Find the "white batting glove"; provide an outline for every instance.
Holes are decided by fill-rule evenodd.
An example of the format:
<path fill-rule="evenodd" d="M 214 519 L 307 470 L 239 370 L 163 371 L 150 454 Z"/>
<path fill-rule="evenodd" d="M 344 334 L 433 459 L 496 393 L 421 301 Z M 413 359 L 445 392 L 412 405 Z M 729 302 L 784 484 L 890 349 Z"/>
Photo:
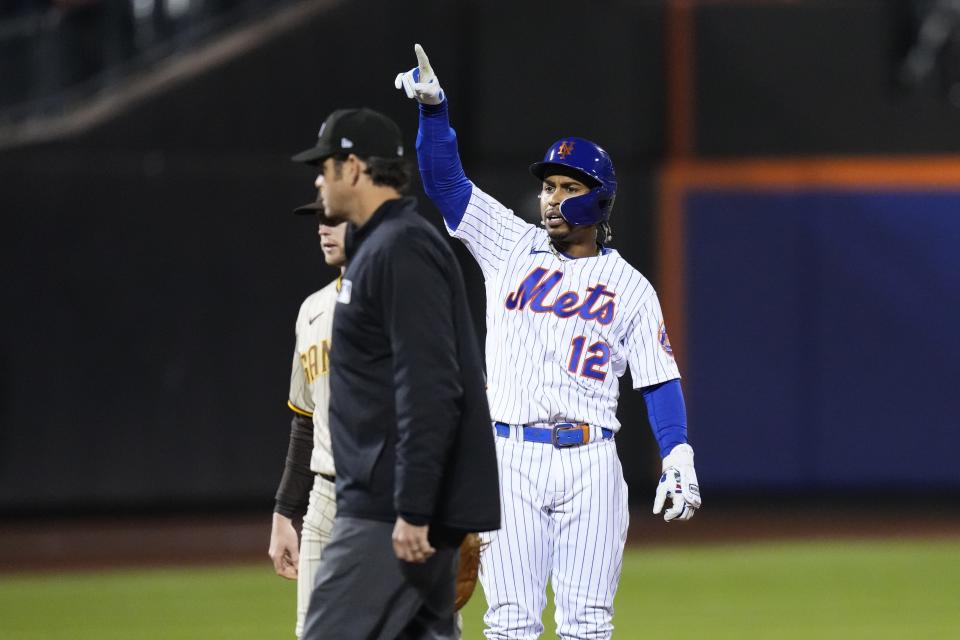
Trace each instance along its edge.
<path fill-rule="evenodd" d="M 439 82 L 430 65 L 428 58 L 420 44 L 415 44 L 414 48 L 418 62 L 418 66 L 406 72 L 397 74 L 395 81 L 395 87 L 403 90 L 408 98 L 414 98 L 420 103 L 432 105 L 440 104 L 444 99 L 444 94 Z"/>
<path fill-rule="evenodd" d="M 653 514 L 659 514 L 663 508 L 667 499 L 670 498 L 672 506 L 664 512 L 664 520 L 668 522 L 674 520 L 689 520 L 701 505 L 701 501 L 697 477 L 694 466 L 694 454 L 692 448 L 689 444 L 681 444 L 674 447 L 668 455 L 663 459 L 662 466 L 663 471 L 657 488 L 653 510 Z"/>

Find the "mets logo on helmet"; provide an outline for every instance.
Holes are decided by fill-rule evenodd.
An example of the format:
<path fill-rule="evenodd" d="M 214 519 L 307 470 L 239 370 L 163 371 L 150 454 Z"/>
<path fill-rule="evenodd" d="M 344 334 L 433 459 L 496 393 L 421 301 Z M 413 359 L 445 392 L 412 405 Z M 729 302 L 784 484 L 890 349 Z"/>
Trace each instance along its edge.
<path fill-rule="evenodd" d="M 666 353 L 672 357 L 673 355 L 672 347 L 668 336 L 667 331 L 663 322 L 661 322 L 658 331 L 658 341 L 660 345 Z"/>
<path fill-rule="evenodd" d="M 573 152 L 574 146 L 574 142 L 568 141 L 563 141 L 560 145 L 558 149 L 557 154 L 561 159 L 565 158 Z"/>

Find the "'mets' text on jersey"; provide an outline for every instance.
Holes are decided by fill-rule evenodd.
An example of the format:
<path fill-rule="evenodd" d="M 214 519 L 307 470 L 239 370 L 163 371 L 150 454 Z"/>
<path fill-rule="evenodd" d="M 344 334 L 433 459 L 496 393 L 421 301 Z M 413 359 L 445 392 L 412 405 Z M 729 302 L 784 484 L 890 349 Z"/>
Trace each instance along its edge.
<path fill-rule="evenodd" d="M 606 249 L 596 257 L 569 259 L 552 251 L 546 231 L 525 221 L 474 185 L 464 216 L 451 234 L 464 242 L 482 269 L 486 286 L 488 395 L 493 419 L 513 424 L 528 424 L 538 422 L 580 421 L 616 430 L 620 428 L 616 415 L 619 381 L 629 365 L 633 388 L 641 388 L 680 377 L 668 342 L 661 340 L 663 320 L 659 301 L 651 284 L 614 250 Z"/>
<path fill-rule="evenodd" d="M 573 291 L 567 291 L 556 296 L 553 303 L 548 303 L 544 300 L 550 296 L 564 278 L 563 271 L 556 270 L 549 274 L 547 269 L 538 266 L 521 283 L 517 290 L 509 295 L 506 300 L 506 308 L 523 310 L 528 303 L 533 312 L 551 312 L 562 318 L 577 316 L 584 320 L 594 320 L 605 325 L 613 321 L 614 313 L 614 300 L 616 293 L 607 291 L 605 285 L 601 284 L 588 288 L 582 297 Z M 611 299 L 601 302 L 606 297 Z"/>

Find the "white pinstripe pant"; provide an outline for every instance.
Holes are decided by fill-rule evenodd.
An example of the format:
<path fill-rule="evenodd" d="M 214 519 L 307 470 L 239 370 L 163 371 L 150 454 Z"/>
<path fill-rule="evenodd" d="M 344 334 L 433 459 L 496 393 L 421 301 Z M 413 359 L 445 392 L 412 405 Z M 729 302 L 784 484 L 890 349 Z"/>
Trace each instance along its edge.
<path fill-rule="evenodd" d="M 482 553 L 480 578 L 489 607 L 485 615 L 485 636 L 492 640 L 534 640 L 544 631 L 541 619 L 546 600 L 546 584 L 549 577 L 555 594 L 557 634 L 562 640 L 611 638 L 614 597 L 619 579 L 628 524 L 627 490 L 614 440 L 600 440 L 577 447 L 558 449 L 550 444 L 520 441 L 519 429 L 511 428 L 510 438 L 495 437 L 499 465 L 502 514 L 502 529 L 482 536 L 489 544 Z"/>
<path fill-rule="evenodd" d="M 300 555 L 297 590 L 297 618 L 295 632 L 297 638 L 301 637 L 313 587 L 323 551 L 330 539 L 336 511 L 335 484 L 317 474 L 309 498 L 308 508 L 303 520 L 300 547 Z"/>

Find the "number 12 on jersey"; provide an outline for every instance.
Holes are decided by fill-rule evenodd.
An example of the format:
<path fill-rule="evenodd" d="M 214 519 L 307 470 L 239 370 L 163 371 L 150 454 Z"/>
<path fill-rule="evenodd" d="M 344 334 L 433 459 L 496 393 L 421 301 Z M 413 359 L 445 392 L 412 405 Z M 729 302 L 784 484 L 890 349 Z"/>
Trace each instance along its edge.
<path fill-rule="evenodd" d="M 593 343 L 587 349 L 587 356 L 581 362 L 587 337 L 579 336 L 573 339 L 572 343 L 571 356 L 569 361 L 568 370 L 575 374 L 579 371 L 580 375 L 597 380 L 603 381 L 607 373 L 606 366 L 610 358 L 610 347 L 605 342 L 599 341 Z"/>

